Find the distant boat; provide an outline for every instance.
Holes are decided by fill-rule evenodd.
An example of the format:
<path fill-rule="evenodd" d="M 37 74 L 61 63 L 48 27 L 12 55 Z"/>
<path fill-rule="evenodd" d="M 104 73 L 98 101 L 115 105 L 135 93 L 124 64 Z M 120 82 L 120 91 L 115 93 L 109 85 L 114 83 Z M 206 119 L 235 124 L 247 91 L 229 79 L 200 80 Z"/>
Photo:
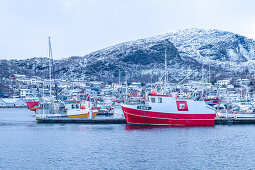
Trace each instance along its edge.
<path fill-rule="evenodd" d="M 204 99 L 204 100 L 207 104 L 211 106 L 215 106 L 215 105 L 220 103 L 222 101 L 218 98 L 206 98 L 208 99 Z"/>
<path fill-rule="evenodd" d="M 26 102 L 27 105 L 30 110 L 34 110 L 32 109 L 36 106 L 39 106 L 39 102 Z"/>

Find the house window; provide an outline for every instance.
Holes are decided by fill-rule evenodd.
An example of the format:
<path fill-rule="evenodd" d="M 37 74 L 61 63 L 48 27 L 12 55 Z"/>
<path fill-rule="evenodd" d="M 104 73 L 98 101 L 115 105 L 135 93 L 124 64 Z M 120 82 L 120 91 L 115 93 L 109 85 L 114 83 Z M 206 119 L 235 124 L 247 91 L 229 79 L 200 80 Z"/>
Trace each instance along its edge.
<path fill-rule="evenodd" d="M 162 103 L 162 98 L 158 98 L 158 103 Z"/>
<path fill-rule="evenodd" d="M 154 103 L 155 103 L 155 98 L 151 98 L 151 102 Z"/>

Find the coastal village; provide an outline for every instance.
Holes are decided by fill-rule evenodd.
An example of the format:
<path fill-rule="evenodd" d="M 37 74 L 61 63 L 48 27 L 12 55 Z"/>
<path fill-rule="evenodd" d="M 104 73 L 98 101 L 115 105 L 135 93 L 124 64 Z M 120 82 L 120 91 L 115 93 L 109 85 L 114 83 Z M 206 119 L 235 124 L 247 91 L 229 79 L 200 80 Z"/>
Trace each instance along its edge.
<path fill-rule="evenodd" d="M 152 89 L 156 90 L 158 94 L 162 94 L 165 89 L 167 94 L 176 93 L 176 98 L 183 99 L 203 100 L 212 106 L 217 110 L 223 112 L 229 109 L 233 114 L 233 111 L 246 114 L 247 113 L 254 113 L 254 103 L 255 93 L 253 83 L 250 79 L 238 79 L 234 80 L 230 79 L 226 79 L 215 81 L 211 83 L 199 81 L 189 81 L 187 80 L 183 83 L 166 83 L 166 87 L 164 87 L 164 82 L 147 83 L 119 81 L 119 82 L 108 84 L 104 82 L 96 81 L 73 80 L 71 81 L 59 79 L 52 80 L 46 79 L 46 80 L 36 76 L 28 77 L 24 75 L 15 74 L 10 78 L 12 82 L 10 86 L 13 90 L 13 93 L 8 95 L 1 93 L 0 103 L 0 107 L 27 107 L 26 102 L 36 101 L 38 102 L 42 100 L 42 97 L 50 97 L 50 84 L 52 84 L 52 94 L 54 94 L 54 98 L 59 100 L 66 101 L 74 100 L 77 101 L 92 100 L 96 100 L 104 105 L 108 107 L 113 107 L 115 102 L 124 103 L 124 100 L 132 100 L 138 103 L 142 103 L 142 98 L 146 98 L 151 93 Z"/>

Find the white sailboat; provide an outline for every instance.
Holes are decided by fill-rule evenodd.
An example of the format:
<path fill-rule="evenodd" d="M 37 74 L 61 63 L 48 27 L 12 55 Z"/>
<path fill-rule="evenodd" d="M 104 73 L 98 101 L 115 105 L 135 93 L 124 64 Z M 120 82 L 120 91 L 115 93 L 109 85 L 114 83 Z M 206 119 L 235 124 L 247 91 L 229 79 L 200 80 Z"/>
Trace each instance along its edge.
<path fill-rule="evenodd" d="M 92 118 L 96 116 L 95 112 L 93 115 L 93 113 L 90 106 L 78 101 L 70 101 L 65 103 L 65 102 L 56 99 L 55 100 L 53 95 L 52 94 L 52 69 L 53 65 L 52 61 L 53 61 L 52 53 L 51 40 L 49 36 L 49 79 L 50 83 L 49 92 L 49 98 L 46 98 L 43 94 L 43 102 L 39 104 L 41 105 L 35 110 L 36 112 L 36 119 L 41 118 L 88 118 L 90 114 Z"/>

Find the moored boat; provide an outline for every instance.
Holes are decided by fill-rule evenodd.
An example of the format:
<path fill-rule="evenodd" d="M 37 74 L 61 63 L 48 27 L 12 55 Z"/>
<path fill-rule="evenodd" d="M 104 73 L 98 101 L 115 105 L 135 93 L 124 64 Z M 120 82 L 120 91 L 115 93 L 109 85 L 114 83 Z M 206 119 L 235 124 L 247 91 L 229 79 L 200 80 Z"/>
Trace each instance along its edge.
<path fill-rule="evenodd" d="M 28 108 L 32 111 L 34 111 L 34 109 L 32 108 L 37 107 L 39 106 L 39 102 L 33 101 L 29 102 L 26 102 Z M 36 109 L 35 108 L 35 110 L 36 110 Z"/>
<path fill-rule="evenodd" d="M 186 100 L 180 99 L 174 97 L 163 95 L 152 95 L 148 97 L 150 99 L 145 104 L 137 105 L 123 105 L 122 107 L 127 123 L 132 124 L 156 125 L 163 125 L 184 126 L 214 126 L 215 116 L 215 112 L 214 108 L 210 107 L 203 101 Z"/>
<path fill-rule="evenodd" d="M 61 103 L 63 102 L 49 103 L 45 103 L 41 105 L 39 109 L 36 110 L 36 118 L 78 118 L 90 118 L 88 117 L 94 118 L 97 114 L 97 112 L 93 112 L 92 109 L 85 105 L 84 103 L 73 101 L 74 102 Z"/>

